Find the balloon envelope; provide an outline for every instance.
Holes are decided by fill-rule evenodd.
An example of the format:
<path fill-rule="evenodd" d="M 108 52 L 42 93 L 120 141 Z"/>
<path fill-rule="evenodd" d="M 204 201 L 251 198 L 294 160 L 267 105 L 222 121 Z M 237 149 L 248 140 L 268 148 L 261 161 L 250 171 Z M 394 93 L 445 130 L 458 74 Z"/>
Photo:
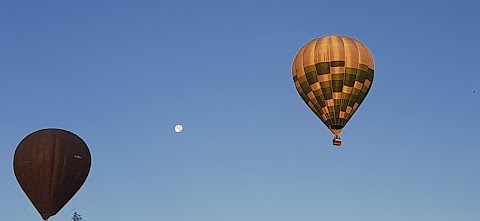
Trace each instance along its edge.
<path fill-rule="evenodd" d="M 374 64 L 373 57 L 368 48 L 356 39 L 345 36 L 339 36 L 333 35 L 314 39 L 303 46 L 297 54 L 293 62 L 292 69 L 292 74 L 296 89 L 304 101 L 333 134 L 337 135 L 341 133 L 344 127 L 365 99 L 372 85 L 374 76 Z"/>
<path fill-rule="evenodd" d="M 68 131 L 60 129 L 43 129 L 30 134 L 24 138 L 17 147 L 15 152 L 13 164 L 14 172 L 18 182 L 21 187 L 42 217 L 45 220 L 59 212 L 63 207 L 76 193 L 84 183 L 88 175 L 91 165 L 91 157 L 89 149 L 83 140 L 76 135 Z"/>

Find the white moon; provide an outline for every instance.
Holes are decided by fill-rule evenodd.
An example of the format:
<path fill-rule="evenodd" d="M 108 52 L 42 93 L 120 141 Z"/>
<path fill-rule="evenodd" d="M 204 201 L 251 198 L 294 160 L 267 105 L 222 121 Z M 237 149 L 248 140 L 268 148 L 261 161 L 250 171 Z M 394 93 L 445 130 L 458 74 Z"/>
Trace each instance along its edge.
<path fill-rule="evenodd" d="M 177 124 L 174 129 L 175 131 L 175 132 L 179 133 L 183 130 L 183 126 L 179 124 Z"/>

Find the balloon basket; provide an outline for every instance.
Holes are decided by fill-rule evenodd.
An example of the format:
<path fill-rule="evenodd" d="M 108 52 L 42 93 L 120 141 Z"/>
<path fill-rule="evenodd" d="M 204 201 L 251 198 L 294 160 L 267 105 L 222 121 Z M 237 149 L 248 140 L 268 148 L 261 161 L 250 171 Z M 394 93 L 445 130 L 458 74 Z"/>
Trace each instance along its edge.
<path fill-rule="evenodd" d="M 342 141 L 339 137 L 335 137 L 333 140 L 333 145 L 337 146 L 341 146 L 342 142 Z"/>

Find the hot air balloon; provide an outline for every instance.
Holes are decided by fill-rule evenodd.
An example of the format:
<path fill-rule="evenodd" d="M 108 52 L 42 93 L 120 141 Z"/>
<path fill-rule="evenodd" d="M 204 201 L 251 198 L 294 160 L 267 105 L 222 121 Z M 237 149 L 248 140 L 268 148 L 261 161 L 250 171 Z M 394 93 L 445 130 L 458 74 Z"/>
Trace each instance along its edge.
<path fill-rule="evenodd" d="M 43 129 L 30 134 L 21 141 L 17 147 L 14 156 L 13 166 L 15 175 L 19 184 L 41 216 L 45 220 L 58 213 L 69 200 L 74 196 L 84 183 L 89 173 L 91 165 L 91 157 L 89 149 L 83 140 L 76 135 L 68 131 L 60 129 Z"/>
<path fill-rule="evenodd" d="M 333 145 L 340 146 L 341 142 L 340 134 L 348 122 L 361 105 L 371 88 L 374 76 L 374 63 L 372 55 L 367 47 L 356 39 L 346 36 L 325 36 L 314 39 L 301 47 L 293 62 L 292 69 L 293 81 L 298 92 L 303 100 L 315 114 L 326 126 L 334 136 Z"/>

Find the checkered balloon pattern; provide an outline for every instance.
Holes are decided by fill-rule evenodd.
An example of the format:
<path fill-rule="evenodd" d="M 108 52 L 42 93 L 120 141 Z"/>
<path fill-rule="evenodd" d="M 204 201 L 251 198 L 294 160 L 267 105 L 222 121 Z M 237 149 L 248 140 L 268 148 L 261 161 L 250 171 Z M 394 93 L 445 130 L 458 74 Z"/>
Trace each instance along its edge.
<path fill-rule="evenodd" d="M 304 45 L 297 54 L 294 60 L 292 70 L 293 79 L 297 90 L 304 101 L 310 108 L 332 132 L 334 134 L 338 135 L 362 103 L 367 95 L 372 85 L 374 74 L 374 63 L 372 55 L 367 47 L 357 40 L 346 36 L 325 36 L 313 40 Z"/>

